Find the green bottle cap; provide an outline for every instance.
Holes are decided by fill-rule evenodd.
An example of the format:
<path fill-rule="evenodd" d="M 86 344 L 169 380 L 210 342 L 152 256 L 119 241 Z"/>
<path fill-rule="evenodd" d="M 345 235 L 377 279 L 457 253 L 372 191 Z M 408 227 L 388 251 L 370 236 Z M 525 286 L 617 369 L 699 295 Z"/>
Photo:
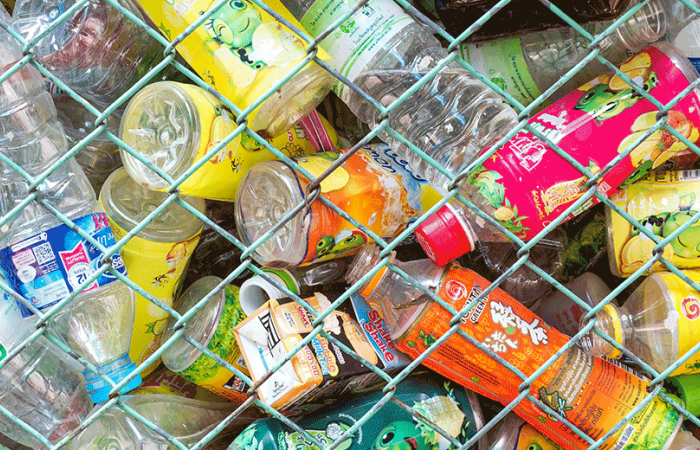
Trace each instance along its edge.
<path fill-rule="evenodd" d="M 684 375 L 667 379 L 677 390 L 678 394 L 685 404 L 685 408 L 693 415 L 697 417 L 700 413 L 700 374 L 695 374 L 691 375 Z"/>

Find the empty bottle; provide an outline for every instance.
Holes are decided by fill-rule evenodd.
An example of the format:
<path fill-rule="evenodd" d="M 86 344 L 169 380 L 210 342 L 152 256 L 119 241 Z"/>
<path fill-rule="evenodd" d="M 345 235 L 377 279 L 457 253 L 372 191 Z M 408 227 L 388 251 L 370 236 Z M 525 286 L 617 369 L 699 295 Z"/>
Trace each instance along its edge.
<path fill-rule="evenodd" d="M 41 337 L 29 345 L 9 361 L 6 356 L 24 342 L 34 329 L 22 320 L 22 315 L 16 302 L 6 295 L 0 295 L 0 376 L 0 404 L 52 443 L 59 441 L 63 436 L 79 426 L 93 407 L 85 387 L 83 377 L 64 355 L 60 356 L 54 353 L 52 345 L 45 338 Z M 43 444 L 4 415 L 0 413 L 0 426 L 2 433 L 17 442 L 34 449 L 45 448 Z"/>
<path fill-rule="evenodd" d="M 47 322 L 47 329 L 61 339 L 81 356 L 100 368 L 101 372 L 115 382 L 123 380 L 135 367 L 127 355 L 133 322 L 134 306 L 132 293 L 110 270 L 126 275 L 122 257 L 116 253 L 108 263 L 112 268 L 100 275 L 90 285 L 85 282 L 102 267 L 103 253 L 58 218 L 43 202 L 53 207 L 73 222 L 74 226 L 91 236 L 106 248 L 116 244 L 106 216 L 95 198 L 94 191 L 74 158 L 70 158 L 50 174 L 36 189 L 37 197 L 20 208 L 31 192 L 30 182 L 6 164 L 0 164 L 0 216 L 16 213 L 0 230 L 0 268 L 10 287 L 37 309 L 46 310 L 67 298 L 72 292 L 82 289 L 81 293 Z M 0 151 L 32 177 L 37 177 L 48 169 L 66 153 L 67 142 L 50 95 L 44 88 L 43 80 L 36 70 L 27 64 L 0 85 L 0 105 L 4 128 Z M 23 57 L 19 43 L 3 29 L 0 33 L 0 66 L 10 67 Z M 105 401 L 111 387 L 91 372 L 84 371 L 93 402 Z M 34 322 L 33 312 L 23 304 L 19 308 L 26 322 Z M 141 382 L 136 375 L 122 391 L 129 391 Z M 0 19 L 9 24 L 10 17 L 0 8 Z"/>
<path fill-rule="evenodd" d="M 388 116 L 391 129 L 413 143 L 449 171 L 456 174 L 465 168 L 480 151 L 494 143 L 512 129 L 516 121 L 516 114 L 500 97 L 465 69 L 455 63 L 449 63 L 406 101 L 392 109 Z M 391 0 L 371 0 L 322 41 L 321 45 L 332 57 L 331 65 L 380 104 L 387 107 L 435 68 L 448 54 L 438 41 Z M 358 4 L 358 0 L 319 0 L 313 1 L 287 0 L 283 3 L 313 37 L 317 37 L 332 24 Z M 377 135 L 387 143 L 422 177 L 439 189 L 445 188 L 449 180 L 385 129 Z M 338 95 L 362 121 L 374 128 L 384 119 L 382 112 L 354 90 L 337 81 L 333 89 Z"/>
<path fill-rule="evenodd" d="M 700 71 L 700 17 L 688 8 L 683 2 L 676 0 L 661 0 L 667 12 L 668 19 L 668 23 L 667 27 L 668 31 L 667 37 L 668 41 L 678 48 L 691 62 Z M 696 0 L 688 0 L 687 3 L 697 8 L 700 7 L 700 3 Z"/>
<path fill-rule="evenodd" d="M 194 249 L 197 245 L 203 222 L 174 201 L 124 245 L 121 250 L 126 268 L 130 274 L 130 279 L 158 300 L 170 307 L 182 283 L 182 277 Z M 115 239 L 121 239 L 143 221 L 145 217 L 162 204 L 170 196 L 166 193 L 148 190 L 132 179 L 123 167 L 112 173 L 105 183 L 99 197 L 100 202 L 108 216 Z M 160 347 L 161 338 L 168 315 L 165 311 L 141 295 L 136 293 L 135 300 L 136 312 L 130 347 L 130 357 L 139 366 Z M 181 199 L 204 214 L 205 200 L 181 195 Z M 152 372 L 161 361 L 157 360 L 140 374 L 145 376 Z"/>
<path fill-rule="evenodd" d="M 548 138 L 545 142 L 530 132 L 519 132 L 494 154 L 465 178 L 460 187 L 461 195 L 512 233 L 526 241 L 534 237 L 569 208 L 590 189 L 587 176 L 553 151 L 547 141 L 555 144 L 593 174 L 600 172 L 621 153 L 627 152 L 635 141 L 654 124 L 659 110 L 617 75 L 606 74 L 580 87 L 539 113 L 529 121 L 531 126 Z M 430 258 L 439 264 L 444 264 L 474 248 L 476 241 L 503 241 L 508 239 L 500 230 L 461 202 L 446 205 L 420 225 L 415 234 Z M 636 84 L 662 104 L 669 103 L 699 76 L 691 64 L 671 44 L 659 42 L 630 58 L 620 66 L 620 70 L 636 80 Z M 687 146 L 674 137 L 663 139 L 652 135 L 634 148 L 625 158 L 598 181 L 597 192 L 608 197 L 628 178 L 643 175 Z M 678 102 L 669 113 L 668 125 L 686 132 L 696 140 L 700 135 L 689 131 L 700 126 L 700 115 L 697 107 L 699 91 L 693 90 Z M 588 209 L 599 201 L 594 195 L 563 219 L 569 219 Z"/>
<path fill-rule="evenodd" d="M 464 44 L 460 46 L 460 54 L 466 61 L 517 100 L 526 106 L 558 81 L 571 69 L 590 53 L 590 41 L 573 28 L 566 27 L 494 41 L 476 44 Z M 666 31 L 666 15 L 659 0 L 651 0 L 598 44 L 601 56 L 614 65 L 620 64 L 632 53 L 636 53 L 648 45 L 662 38 Z M 609 70 L 594 59 L 578 71 L 553 94 L 547 100 L 555 100 Z M 609 21 L 583 26 L 594 37 L 606 30 L 613 22 Z"/>
<path fill-rule="evenodd" d="M 596 328 L 633 353 L 657 371 L 662 372 L 693 348 L 697 343 L 696 319 L 700 318 L 700 293 L 675 274 L 668 272 L 652 274 L 638 287 L 621 307 L 609 303 L 595 315 L 595 329 Z M 592 329 L 581 341 L 583 348 L 592 355 L 615 359 L 619 358 L 624 354 L 600 336 Z M 694 355 L 671 374 L 675 376 L 685 374 L 700 373 L 700 353 Z M 700 282 L 700 271 L 683 271 L 695 283 Z"/>
<path fill-rule="evenodd" d="M 156 394 L 136 395 L 124 400 L 125 405 L 134 410 L 180 443 L 189 447 L 199 442 L 234 411 L 238 405 L 230 403 L 200 401 L 172 395 Z M 70 441 L 65 448 L 72 450 L 96 449 L 125 450 L 140 449 L 175 450 L 179 448 L 137 419 L 115 405 Z M 261 415 L 252 408 L 248 408 L 229 423 L 204 448 L 221 448 L 248 425 Z"/>
<path fill-rule="evenodd" d="M 116 169 L 123 164 L 119 155 L 119 146 L 102 133 L 92 138 L 74 157 L 87 176 L 95 192 L 99 192 L 107 177 Z M 76 101 L 66 94 L 54 98 L 57 111 L 57 116 L 64 128 L 69 147 L 73 147 L 94 131 L 97 124 L 93 121 L 97 118 Z M 106 119 L 107 126 L 105 130 L 117 136 L 119 128 L 119 119 L 113 114 Z"/>

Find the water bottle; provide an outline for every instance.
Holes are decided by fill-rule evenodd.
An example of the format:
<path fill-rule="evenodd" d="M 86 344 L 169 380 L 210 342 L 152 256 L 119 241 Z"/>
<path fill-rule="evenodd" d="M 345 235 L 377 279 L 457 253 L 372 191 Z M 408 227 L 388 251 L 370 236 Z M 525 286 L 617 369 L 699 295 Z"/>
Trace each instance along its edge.
<path fill-rule="evenodd" d="M 566 27 L 489 42 L 464 44 L 460 45 L 460 55 L 478 71 L 486 76 L 521 103 L 526 106 L 562 78 L 566 73 L 589 54 L 590 41 L 572 28 Z M 614 65 L 622 63 L 630 53 L 635 53 L 661 38 L 666 33 L 666 15 L 659 0 L 651 0 L 598 44 L 601 56 Z M 594 59 L 576 73 L 547 99 L 553 101 L 608 70 Z M 594 37 L 606 30 L 614 21 L 609 21 L 583 26 Z"/>
<path fill-rule="evenodd" d="M 588 190 L 588 177 L 551 149 L 548 144 L 527 131 L 518 133 L 463 181 L 460 187 L 461 195 L 516 236 L 527 241 L 535 236 L 561 215 Z M 656 121 L 659 110 L 617 75 L 607 74 L 604 80 L 596 79 L 580 87 L 539 113 L 529 121 L 531 126 L 567 153 L 592 174 L 596 174 L 621 153 L 626 152 Z M 503 241 L 508 239 L 500 230 L 461 202 L 454 202 L 443 207 L 416 229 L 416 236 L 430 258 L 439 264 L 444 264 L 474 248 L 476 241 Z M 669 103 L 698 77 L 698 71 L 669 43 L 659 42 L 630 58 L 620 66 L 620 70 L 636 80 L 636 84 L 662 104 Z M 622 184 L 644 175 L 687 147 L 668 132 L 660 130 L 632 149 L 622 161 L 602 176 L 596 188 L 601 195 L 610 196 Z M 700 116 L 697 106 L 699 91 L 695 90 L 686 95 L 669 111 L 667 124 L 695 141 L 699 138 Z M 594 195 L 563 219 L 581 214 L 599 201 Z"/>
<path fill-rule="evenodd" d="M 60 356 L 54 352 L 53 347 L 45 338 L 41 337 L 29 345 L 9 361 L 6 355 L 16 349 L 33 330 L 31 326 L 22 320 L 22 316 L 17 303 L 6 295 L 0 297 L 0 365 L 0 404 L 52 443 L 57 442 L 66 434 L 79 426 L 88 415 L 93 406 L 86 390 L 83 378 L 79 372 L 64 354 Z M 42 443 L 22 429 L 14 422 L 0 413 L 0 432 L 19 443 L 35 449 L 44 447 Z"/>
<path fill-rule="evenodd" d="M 590 357 L 575 345 L 555 357 L 569 342 L 570 338 L 551 328 L 522 304 L 498 288 L 484 292 L 491 284 L 479 275 L 454 263 L 442 268 L 423 260 L 404 262 L 396 260 L 395 254 L 388 254 L 389 261 L 367 281 L 359 282 L 382 261 L 381 248 L 376 245 L 367 245 L 357 254 L 346 275 L 346 281 L 354 285 L 369 304 L 381 305 L 382 315 L 397 349 L 414 359 L 421 357 L 421 363 L 467 388 L 505 405 L 515 400 L 522 381 L 520 374 L 530 378 L 546 362 L 552 362 L 534 380 L 529 388 L 532 395 L 595 439 L 601 437 L 647 398 L 649 381 L 603 359 Z M 655 395 L 647 405 L 600 445 L 602 449 L 632 450 L 653 438 L 660 448 L 678 448 L 678 430 L 683 416 L 674 408 Z M 566 425 L 525 398 L 512 410 L 550 439 L 566 449 L 585 449 L 590 446 Z M 453 330 L 454 322 L 460 324 L 459 329 L 490 350 L 488 354 Z M 454 310 L 467 312 L 458 318 L 448 309 L 425 294 L 424 289 L 436 295 Z M 520 373 L 502 364 L 502 360 L 512 364 Z M 493 358 L 492 353 L 503 359 Z"/>
<path fill-rule="evenodd" d="M 389 126 L 455 175 L 464 169 L 482 149 L 490 146 L 512 129 L 516 121 L 516 114 L 497 94 L 456 63 L 450 63 L 406 101 L 393 109 L 389 116 Z M 388 106 L 412 87 L 449 55 L 438 41 L 391 0 L 371 0 L 322 41 L 321 45 L 332 57 L 331 65 L 384 107 Z M 358 0 L 321 0 L 311 1 L 287 0 L 283 3 L 313 37 L 317 37 L 340 17 L 357 5 Z M 378 136 L 387 143 L 422 177 L 439 189 L 445 188 L 449 180 L 384 129 Z M 362 96 L 337 80 L 333 89 L 338 95 L 363 122 L 375 127 L 384 119 L 383 114 Z"/>
<path fill-rule="evenodd" d="M 105 108 L 121 96 L 164 58 L 163 47 L 143 29 L 104 0 L 90 1 L 51 31 L 33 47 L 38 62 L 77 93 L 99 108 Z M 13 13 L 14 27 L 26 40 L 30 41 L 45 33 L 57 18 L 76 4 L 77 0 L 18 0 L 15 5 Z M 118 0 L 118 4 L 143 21 L 143 15 L 131 0 Z"/>
<path fill-rule="evenodd" d="M 197 245 L 203 222 L 175 202 L 169 205 L 123 247 L 121 252 L 131 280 L 161 302 L 170 307 L 182 283 L 182 276 Z M 100 193 L 99 201 L 107 214 L 116 239 L 121 239 L 170 196 L 166 193 L 148 190 L 132 179 L 123 167 L 110 174 Z M 135 300 L 136 314 L 131 338 L 130 357 L 137 364 L 141 364 L 160 347 L 162 335 L 168 315 L 165 311 L 141 295 L 136 293 Z M 205 213 L 205 200 L 182 195 L 178 197 L 201 212 Z M 161 363 L 159 359 L 140 373 L 145 377 Z"/>
<path fill-rule="evenodd" d="M 104 135 L 100 134 L 92 138 L 74 157 L 83 170 L 95 192 L 99 192 L 107 177 L 116 169 L 123 164 L 119 155 L 119 146 Z M 95 118 L 87 109 L 67 95 L 61 95 L 54 98 L 57 111 L 57 116 L 65 131 L 69 147 L 73 147 L 93 132 L 96 126 L 94 122 Z M 118 136 L 119 124 L 119 119 L 113 114 L 106 118 L 107 125 L 106 130 Z"/>
<path fill-rule="evenodd" d="M 122 401 L 126 406 L 134 410 L 155 425 L 163 432 L 189 447 L 197 443 L 234 412 L 238 405 L 232 403 L 210 402 L 200 401 L 174 395 L 157 394 L 134 395 Z M 78 450 L 93 448 L 116 450 L 147 449 L 170 450 L 179 449 L 162 436 L 117 406 L 113 406 L 68 443 L 65 449 Z M 248 408 L 224 427 L 214 439 L 207 444 L 204 448 L 221 448 L 248 425 L 261 415 L 252 408 Z"/>
<path fill-rule="evenodd" d="M 107 248 L 116 243 L 105 214 L 95 199 L 94 191 L 75 159 L 71 158 L 55 170 L 37 188 L 38 198 L 20 207 L 30 193 L 29 182 L 9 166 L 0 163 L 0 215 L 4 216 L 17 207 L 17 214 L 0 228 L 0 268 L 10 287 L 27 301 L 19 307 L 25 321 L 34 322 L 33 312 L 26 303 L 44 311 L 60 302 L 79 289 L 83 291 L 72 301 L 65 305 L 47 324 L 47 329 L 61 339 L 81 356 L 100 368 L 101 372 L 116 382 L 123 380 L 135 367 L 127 355 L 133 322 L 134 306 L 132 293 L 109 269 L 90 284 L 85 283 L 102 265 L 103 254 L 75 231 L 58 219 L 41 201 L 45 201 L 72 221 L 76 226 Z M 0 143 L 0 151 L 34 178 L 43 173 L 66 153 L 67 143 L 62 127 L 56 119 L 55 107 L 39 73 L 30 66 L 25 66 L 0 85 L 0 102 L 3 118 L 3 139 Z M 23 57 L 19 45 L 9 33 L 2 31 L 0 35 L 0 64 L 9 68 Z M 84 371 L 93 402 L 105 401 L 111 387 L 91 372 Z M 116 253 L 111 259 L 111 269 L 126 275 L 122 257 Z M 141 382 L 137 375 L 123 390 L 128 392 Z M 0 10 L 0 18 L 9 24 L 9 17 Z"/>
<path fill-rule="evenodd" d="M 700 17 L 690 10 L 683 2 L 675 0 L 662 0 L 665 8 L 668 13 L 667 37 L 668 41 L 678 48 L 691 62 L 700 71 L 700 46 L 698 43 L 700 39 Z M 689 4 L 695 7 L 700 7 L 700 3 L 696 0 L 688 0 Z"/>
<path fill-rule="evenodd" d="M 611 303 L 607 304 L 596 314 L 595 328 L 604 333 L 645 362 L 658 372 L 662 372 L 693 348 L 698 343 L 696 321 L 700 316 L 700 294 L 677 275 L 669 272 L 664 272 L 651 275 L 638 287 L 621 307 Z M 623 353 L 598 335 L 595 330 L 591 330 L 581 341 L 582 347 L 592 355 L 616 359 L 622 357 Z M 687 374 L 700 373 L 700 352 L 672 372 L 672 376 Z M 682 272 L 696 283 L 700 281 L 700 272 L 690 270 Z"/>

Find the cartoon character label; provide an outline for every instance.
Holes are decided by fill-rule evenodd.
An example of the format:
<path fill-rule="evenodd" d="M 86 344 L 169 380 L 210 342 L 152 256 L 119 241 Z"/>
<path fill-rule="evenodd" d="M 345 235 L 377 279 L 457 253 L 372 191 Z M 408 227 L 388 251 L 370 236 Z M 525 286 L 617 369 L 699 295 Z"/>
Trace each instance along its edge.
<path fill-rule="evenodd" d="M 453 445 L 426 421 L 422 421 L 389 401 L 354 433 L 338 442 L 342 435 L 380 401 L 385 393 L 381 392 L 352 396 L 342 403 L 342 408 L 335 407 L 320 414 L 308 414 L 297 420 L 298 425 L 325 446 L 337 443 L 338 450 L 455 450 L 459 445 Z M 477 397 L 462 388 L 434 374 L 419 373 L 408 377 L 398 384 L 394 397 L 462 444 L 474 435 L 480 426 L 480 417 L 472 408 L 478 409 Z M 269 418 L 255 422 L 239 435 L 231 445 L 230 450 L 320 450 L 317 446 L 302 434 L 288 427 L 278 420 Z"/>
<path fill-rule="evenodd" d="M 92 276 L 101 266 L 103 253 L 66 225 L 61 225 L 27 238 L 0 250 L 0 269 L 11 287 L 40 310 L 44 310 L 66 298 Z M 107 249 L 116 243 L 105 213 L 94 213 L 73 220 L 76 226 Z M 101 275 L 92 283 L 86 286 L 84 291 L 104 286 L 118 279 L 108 271 Z M 126 277 L 127 271 L 121 255 L 117 253 L 112 258 L 112 268 Z M 22 316 L 28 317 L 34 314 L 25 305 L 20 305 Z"/>
<path fill-rule="evenodd" d="M 201 230 L 185 241 L 174 243 L 155 242 L 134 236 L 121 249 L 125 265 L 129 271 L 131 280 L 164 304 L 171 306 L 182 280 L 182 275 L 199 240 Z M 135 296 L 135 317 L 129 356 L 138 366 L 160 348 L 161 338 L 168 316 L 165 311 L 138 293 Z M 116 239 L 120 239 L 128 233 L 110 219 L 110 224 Z M 156 368 L 160 359 L 142 372 L 141 376 L 146 376 Z"/>
<path fill-rule="evenodd" d="M 213 336 L 207 344 L 206 348 L 211 351 L 245 375 L 249 374 L 234 335 L 233 328 L 245 318 L 239 302 L 239 288 L 229 284 L 225 289 L 225 303 L 220 318 Z M 201 354 L 189 367 L 177 373 L 182 377 L 219 395 L 240 403 L 244 402 L 247 398 L 245 393 L 248 387 L 242 379 L 205 354 Z"/>
<path fill-rule="evenodd" d="M 413 173 L 407 163 L 399 157 L 385 144 L 375 144 L 360 149 L 347 159 L 343 165 L 332 172 L 320 183 L 321 195 L 382 238 L 392 238 L 398 235 L 424 212 L 440 200 L 440 196 L 426 181 Z M 308 264 L 354 253 L 369 240 L 365 234 L 320 201 L 314 201 L 311 206 L 310 220 L 307 230 L 307 252 L 301 264 Z M 340 156 L 341 152 L 326 152 L 294 159 L 297 163 L 314 177 L 320 176 Z M 303 193 L 310 181 L 300 173 L 295 171 Z"/>
<path fill-rule="evenodd" d="M 340 394 L 368 389 L 382 382 L 368 368 L 344 351 L 336 342 L 340 342 L 360 355 L 368 362 L 384 370 L 403 367 L 408 363 L 386 339 L 381 330 L 386 330 L 386 326 L 381 318 L 375 315 L 370 325 L 362 312 L 358 313 L 357 309 L 367 311 L 368 307 L 360 297 L 354 294 L 351 305 L 343 303 L 324 319 L 322 327 L 325 334 L 315 334 L 315 317 L 300 304 L 288 299 L 270 300 L 233 329 L 254 382 L 262 377 L 304 339 L 310 334 L 315 335 L 294 356 L 260 386 L 258 393 L 261 400 L 272 407 L 283 410 L 289 416 L 307 413 L 327 404 Z M 314 297 L 304 299 L 317 311 L 327 311 L 331 306 L 331 300 L 317 292 Z"/>
<path fill-rule="evenodd" d="M 262 96 L 274 83 L 288 75 L 306 56 L 307 43 L 249 0 L 227 0 L 211 13 L 210 8 L 218 2 L 211 0 L 189 0 L 173 2 L 138 1 L 140 5 L 168 40 L 173 40 L 206 14 L 204 22 L 176 46 L 177 51 L 207 83 L 243 110 Z M 300 28 L 299 24 L 278 0 L 272 0 L 268 5 L 290 22 Z M 256 122 L 255 117 L 258 112 L 259 106 L 248 117 L 251 124 Z M 318 57 L 325 60 L 330 59 L 324 51 L 319 51 Z"/>
<path fill-rule="evenodd" d="M 663 241 L 692 218 L 700 209 L 700 197 L 697 193 L 700 186 L 700 181 L 689 175 L 691 171 L 669 172 L 657 171 L 646 176 L 641 180 L 620 191 L 611 197 L 614 203 L 640 223 L 644 228 Z M 617 276 L 628 277 L 653 258 L 652 250 L 656 245 L 652 240 L 620 215 L 608 208 L 607 215 L 610 231 L 608 235 L 608 250 L 610 258 L 611 269 Z M 663 257 L 670 261 L 678 268 L 683 269 L 700 267 L 700 224 L 694 223 L 664 247 Z M 660 261 L 648 268 L 646 273 L 666 270 Z"/>
<path fill-rule="evenodd" d="M 678 352 L 676 359 L 681 358 L 697 344 L 697 326 L 700 315 L 700 299 L 698 299 L 698 292 L 684 281 L 671 273 L 658 273 L 666 285 L 671 301 L 675 306 L 677 312 L 678 330 Z M 700 353 L 696 353 L 669 376 L 700 373 Z M 700 273 L 696 270 L 686 270 L 682 272 L 696 283 L 700 283 Z M 668 319 L 673 320 L 670 314 Z"/>
<path fill-rule="evenodd" d="M 595 440 L 600 438 L 646 397 L 648 382 L 602 359 L 590 357 L 574 346 L 553 362 L 533 383 L 530 390 L 539 400 L 574 424 Z M 534 313 L 497 287 L 475 305 L 466 317 L 475 317 L 475 320 L 462 320 L 461 329 L 511 364 L 526 376 L 531 376 L 561 348 L 568 342 L 569 338 L 541 321 Z M 505 404 L 514 400 L 523 379 L 455 332 L 443 344 L 432 351 L 423 364 L 469 389 Z M 638 444 L 649 449 L 662 450 L 666 441 L 681 424 L 679 412 L 656 397 L 627 424 L 635 429 L 627 434 L 621 429 L 602 445 L 603 449 L 633 449 Z M 414 358 L 426 351 L 430 345 L 450 331 L 453 315 L 439 304 L 431 302 L 424 310 L 416 325 L 397 340 L 399 349 Z M 458 311 L 476 302 L 474 291 L 482 292 L 490 283 L 472 271 L 453 264 L 445 274 L 439 296 Z M 533 426 L 567 449 L 584 449 L 590 446 L 554 417 L 527 400 L 522 400 L 515 411 Z M 458 282 L 466 287 L 459 298 L 447 292 L 450 282 Z M 477 308 L 482 312 L 475 316 Z"/>
<path fill-rule="evenodd" d="M 521 131 L 468 177 L 468 181 L 495 211 L 494 218 L 513 233 L 524 239 L 532 238 L 568 208 L 586 192 L 587 177 L 555 152 L 542 140 L 529 131 Z M 529 125 L 594 174 L 602 170 L 655 123 L 658 109 L 617 75 L 603 75 L 584 85 L 547 108 L 530 120 Z M 600 194 L 609 195 L 627 179 L 634 180 L 660 165 L 687 147 L 663 127 L 646 139 L 603 176 L 597 188 Z M 680 69 L 659 49 L 651 47 L 627 60 L 620 69 L 647 93 L 663 104 L 667 103 L 690 84 Z M 699 136 L 700 104 L 695 93 L 691 91 L 668 112 L 667 124 L 695 143 Z M 599 200 L 593 196 L 568 217 L 578 214 Z"/>
<path fill-rule="evenodd" d="M 333 58 L 334 68 L 351 81 L 355 81 L 358 76 L 374 56 L 385 50 L 385 45 L 405 27 L 415 22 L 394 1 L 376 0 L 363 6 L 322 41 L 321 45 Z M 316 0 L 301 19 L 301 23 L 312 36 L 317 36 L 329 28 L 336 21 L 359 3 L 358 0 L 347 1 L 343 0 Z M 345 85 L 337 79 L 333 87 L 334 92 L 342 99 Z"/>
<path fill-rule="evenodd" d="M 509 450 L 560 450 L 557 446 L 548 440 L 532 426 L 524 422 L 518 429 L 516 441 L 514 446 Z"/>

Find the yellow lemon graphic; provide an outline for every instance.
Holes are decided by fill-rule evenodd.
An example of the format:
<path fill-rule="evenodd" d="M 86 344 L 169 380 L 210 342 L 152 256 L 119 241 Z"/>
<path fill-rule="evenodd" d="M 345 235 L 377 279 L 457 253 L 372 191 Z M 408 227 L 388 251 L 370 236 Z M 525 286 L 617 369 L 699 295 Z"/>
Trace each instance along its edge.
<path fill-rule="evenodd" d="M 634 196 L 629 202 L 627 206 L 627 211 L 634 219 L 638 220 L 667 211 L 677 211 L 680 207 L 680 197 L 675 189 L 661 189 L 650 191 L 641 192 Z"/>
<path fill-rule="evenodd" d="M 638 167 L 644 161 L 651 159 L 651 154 L 655 149 L 662 150 L 663 148 L 663 143 L 661 142 L 662 134 L 662 130 L 659 129 L 653 133 L 630 152 L 631 161 L 634 167 Z M 638 131 L 627 136 L 620 144 L 618 148 L 618 153 L 621 153 L 627 150 L 629 146 L 642 136 L 645 131 Z"/>
<path fill-rule="evenodd" d="M 622 273 L 631 274 L 637 270 L 648 261 L 653 258 L 652 251 L 656 244 L 645 236 L 638 235 L 631 238 L 624 246 L 621 253 L 621 258 L 622 262 L 621 269 Z M 669 260 L 673 255 L 673 251 L 670 245 L 664 246 L 663 257 Z M 647 272 L 651 270 L 650 268 Z"/>
<path fill-rule="evenodd" d="M 283 66 L 302 58 L 306 55 L 305 47 L 302 41 L 292 34 L 284 29 L 281 25 L 275 22 L 268 22 L 259 26 L 255 31 L 252 38 L 253 53 L 249 56 L 254 60 L 260 60 L 271 66 Z"/>
<path fill-rule="evenodd" d="M 338 167 L 323 180 L 320 184 L 322 193 L 327 193 L 336 190 L 342 189 L 350 180 L 349 174 L 343 167 Z M 307 171 L 315 178 L 317 178 L 330 167 L 332 163 L 330 160 L 320 157 L 308 157 L 299 160 L 298 164 Z"/>
<path fill-rule="evenodd" d="M 620 66 L 620 70 L 625 73 L 627 73 L 635 69 L 643 68 L 647 68 L 651 66 L 651 61 L 650 57 L 648 53 L 640 53 L 632 58 L 627 62 Z"/>
<path fill-rule="evenodd" d="M 242 87 L 250 85 L 254 80 L 256 75 L 256 71 L 246 65 L 237 58 L 228 47 L 221 47 L 215 51 L 213 59 L 216 68 L 227 76 L 227 77 L 232 84 L 237 87 Z"/>
<path fill-rule="evenodd" d="M 622 70 L 637 86 L 642 87 L 644 81 L 648 79 L 651 73 L 651 69 L 648 67 L 643 68 L 636 68 L 628 71 Z M 609 85 L 610 89 L 615 91 L 625 89 L 631 89 L 632 87 L 620 77 L 618 75 L 614 75 L 610 81 Z"/>
<path fill-rule="evenodd" d="M 225 111 L 222 116 L 216 117 L 212 123 L 211 142 L 212 147 L 216 145 L 227 137 L 237 126 Z M 227 158 L 232 160 L 234 154 L 237 149 L 240 142 L 240 134 L 230 142 L 215 155 L 209 162 L 218 163 L 223 161 Z"/>
<path fill-rule="evenodd" d="M 503 206 L 499 208 L 494 212 L 494 218 L 495 218 L 502 221 L 506 221 L 514 217 L 514 213 L 512 209 L 508 207 L 504 206 Z"/>
<path fill-rule="evenodd" d="M 652 127 L 657 121 L 657 111 L 652 111 L 641 115 L 636 119 L 631 128 L 632 131 L 635 132 L 646 130 Z"/>

